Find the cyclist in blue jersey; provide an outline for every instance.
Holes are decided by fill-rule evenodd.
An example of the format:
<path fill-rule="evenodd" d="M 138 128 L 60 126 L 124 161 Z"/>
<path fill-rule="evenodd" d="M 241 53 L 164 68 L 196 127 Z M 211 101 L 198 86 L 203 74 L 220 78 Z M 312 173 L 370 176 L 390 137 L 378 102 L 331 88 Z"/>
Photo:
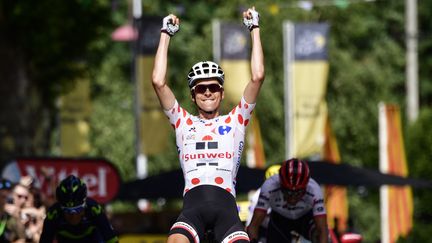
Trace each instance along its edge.
<path fill-rule="evenodd" d="M 56 189 L 56 196 L 57 202 L 47 210 L 47 214 L 44 223 L 42 233 L 40 239 L 40 243 L 50 243 L 55 242 L 59 243 L 86 242 L 100 243 L 104 242 L 109 243 L 114 243 L 118 242 L 118 238 L 109 221 L 101 205 L 94 200 L 87 197 L 87 188 L 84 182 L 74 175 L 71 175 L 62 180 Z"/>
<path fill-rule="evenodd" d="M 179 30 L 180 22 L 176 15 L 169 14 L 163 21 L 158 49 L 155 58 L 152 80 L 153 86 L 163 109 L 175 131 L 180 164 L 182 168 L 185 181 L 183 210 L 169 232 L 168 242 L 198 242 L 203 240 L 205 232 L 211 230 L 217 242 L 249 242 L 249 239 L 239 218 L 235 198 L 235 190 L 236 178 L 244 145 L 245 130 L 250 120 L 264 77 L 264 60 L 260 37 L 259 18 L 258 12 L 252 7 L 243 13 L 243 23 L 250 31 L 252 43 L 251 66 L 251 79 L 243 92 L 243 96 L 238 104 L 226 115 L 221 115 L 219 110 L 221 102 L 224 98 L 224 73 L 218 64 L 211 61 L 205 61 L 199 62 L 192 66 L 187 78 L 192 100 L 197 107 L 198 115 L 192 115 L 180 105 L 166 81 L 169 43 L 171 38 Z"/>

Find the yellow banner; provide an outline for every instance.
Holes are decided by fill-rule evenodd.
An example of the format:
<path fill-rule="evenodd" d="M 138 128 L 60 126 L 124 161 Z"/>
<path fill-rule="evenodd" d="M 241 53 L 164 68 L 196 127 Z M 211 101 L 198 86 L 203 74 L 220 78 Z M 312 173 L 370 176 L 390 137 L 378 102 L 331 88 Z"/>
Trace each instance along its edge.
<path fill-rule="evenodd" d="M 337 230 L 337 233 L 341 233 L 345 232 L 347 228 L 348 212 L 348 208 L 347 191 L 345 187 L 329 185 L 325 186 L 324 195 L 326 204 L 327 214 L 327 219 L 329 227 Z M 336 138 L 334 135 L 328 116 L 326 120 L 325 135 L 324 152 L 322 158 L 327 162 L 339 164 L 340 162 L 340 155 Z"/>
<path fill-rule="evenodd" d="M 232 106 L 232 104 L 237 104 L 240 100 L 243 94 L 245 88 L 247 84 L 251 79 L 250 70 L 250 62 L 247 60 L 222 60 L 220 64 L 225 74 L 224 90 L 225 94 L 225 102 Z"/>
<path fill-rule="evenodd" d="M 140 111 L 139 113 L 141 150 L 144 154 L 149 155 L 160 153 L 164 151 L 168 142 L 169 133 L 171 129 L 165 115 L 160 107 L 159 101 L 153 89 L 151 79 L 152 71 L 154 60 L 154 56 L 141 56 L 136 59 L 137 88 L 139 91 L 139 95 L 138 95 Z"/>
<path fill-rule="evenodd" d="M 292 122 L 290 150 L 290 157 L 295 157 L 302 158 L 320 155 L 322 154 L 325 136 L 324 131 L 327 114 L 327 108 L 325 98 L 329 65 L 327 61 L 298 61 L 293 64 L 293 82 L 291 87 L 292 91 L 292 111 L 293 117 Z"/>
<path fill-rule="evenodd" d="M 385 153 L 384 160 L 380 162 L 385 164 L 380 166 L 385 173 L 401 176 L 408 177 L 408 171 L 403 139 L 400 112 L 398 105 L 382 105 L 381 108 L 384 113 L 385 125 L 381 128 L 385 128 L 384 135 L 386 141 L 383 148 Z M 413 219 L 413 200 L 411 187 L 407 186 L 403 187 L 387 186 L 387 204 L 386 208 L 388 217 L 388 233 L 387 231 L 388 237 L 390 243 L 395 243 L 400 236 L 407 236 L 412 227 Z"/>
<path fill-rule="evenodd" d="M 89 134 L 89 122 L 91 110 L 90 89 L 90 81 L 87 79 L 81 79 L 76 81 L 75 86 L 70 92 L 60 98 L 60 144 L 61 154 L 64 156 L 80 156 L 85 155 L 90 151 Z"/>

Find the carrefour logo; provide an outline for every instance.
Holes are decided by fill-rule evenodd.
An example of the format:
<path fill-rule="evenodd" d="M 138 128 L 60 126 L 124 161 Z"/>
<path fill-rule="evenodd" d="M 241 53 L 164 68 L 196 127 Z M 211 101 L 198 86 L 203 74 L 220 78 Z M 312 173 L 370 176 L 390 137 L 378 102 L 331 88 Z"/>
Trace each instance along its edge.
<path fill-rule="evenodd" d="M 224 135 L 228 134 L 231 130 L 232 128 L 229 126 L 219 126 L 218 128 L 218 132 L 220 135 Z"/>

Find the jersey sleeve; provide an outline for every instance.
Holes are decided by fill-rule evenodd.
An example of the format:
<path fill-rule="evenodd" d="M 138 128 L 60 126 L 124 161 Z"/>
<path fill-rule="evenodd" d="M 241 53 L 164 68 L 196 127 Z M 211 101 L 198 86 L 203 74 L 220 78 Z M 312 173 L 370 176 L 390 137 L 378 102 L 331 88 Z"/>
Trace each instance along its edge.
<path fill-rule="evenodd" d="M 186 119 L 190 116 L 188 112 L 180 106 L 180 105 L 176 99 L 174 104 L 173 108 L 172 108 L 168 110 L 164 110 L 165 115 L 167 116 L 170 122 L 171 126 L 175 129 L 179 127 L 182 123 L 186 121 Z"/>
<path fill-rule="evenodd" d="M 101 205 L 99 204 L 94 204 L 96 205 L 91 205 L 91 210 L 94 217 L 96 226 L 98 229 L 104 241 L 108 243 L 115 243 L 119 241 L 117 234 L 113 228 Z"/>
<path fill-rule="evenodd" d="M 313 199 L 313 215 L 316 216 L 324 216 L 326 215 L 326 211 L 324 201 L 323 194 L 319 185 L 319 184 L 314 181 L 312 182 L 315 182 L 311 184 L 313 191 L 314 196 Z"/>
<path fill-rule="evenodd" d="M 273 182 L 269 179 L 267 179 L 263 184 L 261 188 L 260 189 L 260 193 L 258 199 L 258 201 L 255 207 L 256 210 L 260 210 L 267 211 L 270 207 L 270 193 L 272 186 Z"/>
<path fill-rule="evenodd" d="M 237 119 L 237 122 L 243 126 L 239 126 L 243 132 L 244 132 L 249 123 L 254 109 L 256 104 L 251 104 L 247 103 L 243 96 L 241 100 L 238 105 L 233 108 L 230 113 L 230 114 L 234 116 L 234 119 Z"/>

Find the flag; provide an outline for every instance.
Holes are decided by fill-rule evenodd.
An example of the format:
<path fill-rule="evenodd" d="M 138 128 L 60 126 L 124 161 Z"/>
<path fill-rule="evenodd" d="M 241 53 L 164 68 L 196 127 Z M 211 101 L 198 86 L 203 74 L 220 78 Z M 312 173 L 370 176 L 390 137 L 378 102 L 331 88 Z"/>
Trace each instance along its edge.
<path fill-rule="evenodd" d="M 241 24 L 220 22 L 215 22 L 213 31 L 214 35 L 218 40 L 213 43 L 215 43 L 214 52 L 215 52 L 214 56 L 221 60 L 216 60 L 216 62 L 220 62 L 221 67 L 225 74 L 224 90 L 226 103 L 231 107 L 233 105 L 237 105 L 241 98 L 244 90 L 247 84 L 251 79 L 250 68 L 250 57 L 249 53 L 250 47 L 250 34 L 248 30 L 244 28 Z M 220 44 L 220 47 L 215 45 Z"/>
<path fill-rule="evenodd" d="M 407 177 L 408 173 L 407 163 L 405 153 L 400 114 L 400 108 L 396 105 L 379 103 L 379 129 L 380 151 L 380 172 Z M 412 227 L 413 221 L 413 200 L 411 187 L 407 186 L 400 187 L 392 186 L 382 186 L 380 190 L 381 218 L 382 243 L 395 243 L 399 237 L 407 236 Z"/>
<path fill-rule="evenodd" d="M 246 86 L 251 79 L 250 66 L 250 32 L 241 24 L 215 21 L 213 22 L 214 50 L 215 61 L 220 63 L 221 67 L 224 71 L 225 75 L 224 89 L 225 95 L 225 107 L 231 107 L 237 105 L 243 95 L 244 90 Z M 262 141 L 261 133 L 258 118 L 254 113 L 246 135 L 246 162 L 249 167 L 253 167 L 264 168 L 265 164 L 265 156 Z"/>
<path fill-rule="evenodd" d="M 90 150 L 89 134 L 90 128 L 89 123 L 91 111 L 90 88 L 90 83 L 89 79 L 84 78 L 76 81 L 74 87 L 66 94 L 60 97 L 60 148 L 62 156 L 70 156 L 74 157 L 86 155 Z"/>
<path fill-rule="evenodd" d="M 348 208 L 347 191 L 345 187 L 329 185 L 325 186 L 324 195 L 326 206 L 327 214 L 327 218 L 328 224 L 330 228 L 337 229 L 338 233 L 345 232 L 347 228 L 348 214 Z M 341 160 L 337 142 L 336 137 L 335 137 L 331 126 L 329 117 L 327 117 L 325 129 L 325 139 L 323 156 L 323 160 L 332 163 L 339 164 Z"/>
<path fill-rule="evenodd" d="M 286 141 L 287 158 L 296 157 L 300 158 L 321 156 L 323 150 L 325 125 L 327 114 L 327 107 L 325 99 L 326 90 L 329 66 L 327 58 L 327 38 L 329 26 L 324 23 L 305 23 L 294 24 L 287 21 L 284 25 L 284 55 L 285 77 Z"/>
<path fill-rule="evenodd" d="M 138 122 L 139 150 L 146 155 L 152 155 L 162 153 L 166 148 L 168 136 L 171 128 L 164 113 L 160 106 L 159 101 L 152 86 L 152 72 L 154 61 L 154 57 L 157 47 L 160 35 L 160 29 L 161 17 L 145 17 L 140 20 L 141 26 L 139 29 L 138 54 L 135 60 L 136 95 L 138 111 L 137 118 Z"/>

